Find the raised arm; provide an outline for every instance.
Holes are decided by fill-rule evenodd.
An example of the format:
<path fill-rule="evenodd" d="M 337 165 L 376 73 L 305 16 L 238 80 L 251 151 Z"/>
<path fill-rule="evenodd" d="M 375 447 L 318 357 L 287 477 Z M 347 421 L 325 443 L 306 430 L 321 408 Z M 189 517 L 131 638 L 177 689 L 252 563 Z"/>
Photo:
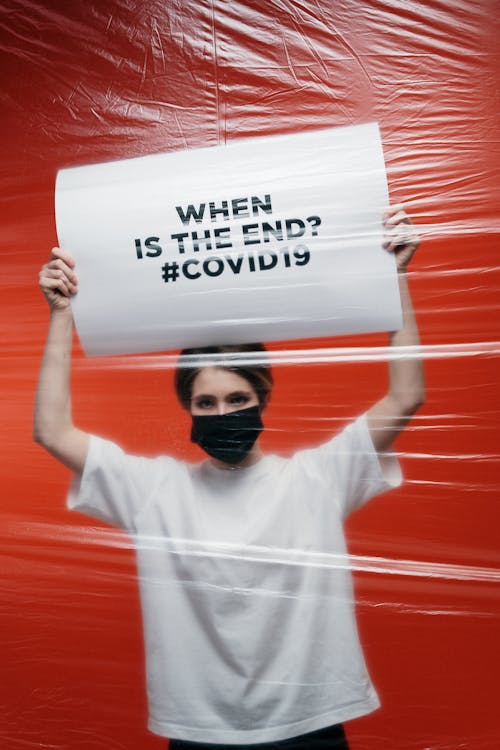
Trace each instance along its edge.
<path fill-rule="evenodd" d="M 74 426 L 72 419 L 70 388 L 70 372 L 73 331 L 73 320 L 70 299 L 77 290 L 77 280 L 74 270 L 74 262 L 71 256 L 58 248 L 54 248 L 48 263 L 41 268 L 38 282 L 50 308 L 50 324 L 40 370 L 35 402 L 34 421 L 34 439 L 56 458 L 74 471 L 81 473 L 85 463 L 88 447 L 88 435 Z"/>
<path fill-rule="evenodd" d="M 403 316 L 403 327 L 398 331 L 389 334 L 389 342 L 392 350 L 389 365 L 389 386 L 386 395 L 368 411 L 368 425 L 376 451 L 384 451 L 389 449 L 395 439 L 404 428 L 412 416 L 423 403 L 425 398 L 425 390 L 423 364 L 419 351 L 420 341 L 407 280 L 407 267 L 420 242 L 414 227 L 401 204 L 390 208 L 384 215 L 384 222 L 386 233 L 384 247 L 395 254 L 397 264 Z"/>

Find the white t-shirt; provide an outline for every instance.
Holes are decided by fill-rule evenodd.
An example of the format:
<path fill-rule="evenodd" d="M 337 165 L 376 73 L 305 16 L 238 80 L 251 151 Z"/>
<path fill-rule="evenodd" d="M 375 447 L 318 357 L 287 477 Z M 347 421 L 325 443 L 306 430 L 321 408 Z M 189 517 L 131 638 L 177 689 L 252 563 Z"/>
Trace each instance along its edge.
<path fill-rule="evenodd" d="M 159 735 L 199 742 L 244 744 L 281 740 L 366 714 L 380 705 L 364 664 L 355 621 L 352 586 L 342 522 L 349 513 L 376 494 L 400 483 L 401 477 L 396 459 L 389 455 L 380 461 L 371 441 L 365 417 L 361 417 L 333 439 L 317 448 L 300 451 L 288 459 L 269 454 L 250 467 L 231 470 L 217 468 L 209 461 L 193 465 L 169 457 L 145 458 L 127 455 L 113 443 L 92 436 L 83 476 L 74 478 L 68 498 L 69 507 L 129 530 L 135 544 L 143 616 L 149 707 L 149 729 Z"/>

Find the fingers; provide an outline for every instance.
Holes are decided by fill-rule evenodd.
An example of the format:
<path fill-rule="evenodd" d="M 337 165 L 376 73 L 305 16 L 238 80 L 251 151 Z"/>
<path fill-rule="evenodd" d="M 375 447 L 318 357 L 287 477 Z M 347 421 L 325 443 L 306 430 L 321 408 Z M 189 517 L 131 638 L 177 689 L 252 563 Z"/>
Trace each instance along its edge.
<path fill-rule="evenodd" d="M 402 221 L 406 221 L 407 223 L 411 223 L 410 219 L 406 213 L 404 204 L 395 204 L 388 207 L 383 213 L 383 221 L 385 226 L 391 226 Z"/>
<path fill-rule="evenodd" d="M 384 237 L 383 247 L 390 252 L 397 252 L 406 247 L 410 246 L 416 249 L 419 243 L 419 239 L 415 229 L 412 225 L 406 222 L 403 222 L 385 230 Z"/>
<path fill-rule="evenodd" d="M 42 269 L 41 277 L 53 279 L 61 279 L 65 287 L 72 293 L 77 292 L 78 280 L 74 270 L 75 262 L 70 254 L 58 248 L 53 248 L 51 252 L 50 260 Z"/>
<path fill-rule="evenodd" d="M 39 285 L 48 302 L 52 309 L 59 309 L 66 308 L 70 303 L 70 297 L 77 293 L 78 287 L 78 280 L 74 271 L 75 261 L 69 253 L 58 248 L 53 248 L 51 252 L 49 261 L 41 269 L 39 275 Z"/>
<path fill-rule="evenodd" d="M 69 279 L 63 270 L 56 269 L 52 268 L 47 264 L 40 273 L 40 284 L 42 288 L 53 289 L 57 289 L 67 297 L 76 292 L 76 285 Z"/>
<path fill-rule="evenodd" d="M 384 235 L 384 247 L 392 252 L 399 246 L 403 246 L 414 243 L 416 247 L 419 243 L 419 238 L 416 230 L 405 210 L 402 204 L 389 207 L 383 214 L 383 222 L 385 230 Z"/>
<path fill-rule="evenodd" d="M 67 252 L 58 247 L 54 247 L 51 251 L 50 261 L 61 259 L 69 268 L 74 268 L 75 262 L 72 256 Z"/>
<path fill-rule="evenodd" d="M 420 242 L 419 236 L 415 228 L 406 212 L 403 204 L 396 204 L 388 208 L 383 214 L 384 232 L 384 239 L 383 246 L 387 251 L 395 254 L 398 269 L 405 270 Z"/>

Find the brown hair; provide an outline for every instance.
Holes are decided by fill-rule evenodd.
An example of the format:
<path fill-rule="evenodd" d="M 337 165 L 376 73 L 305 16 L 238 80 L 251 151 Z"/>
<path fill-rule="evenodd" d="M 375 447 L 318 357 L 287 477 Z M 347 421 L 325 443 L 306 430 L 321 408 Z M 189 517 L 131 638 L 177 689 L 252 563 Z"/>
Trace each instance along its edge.
<path fill-rule="evenodd" d="M 273 378 L 271 368 L 266 359 L 266 349 L 262 343 L 253 344 L 212 346 L 184 349 L 180 355 L 175 375 L 175 389 L 180 403 L 186 410 L 190 410 L 193 383 L 199 372 L 205 367 L 212 366 L 227 369 L 245 378 L 256 391 L 261 409 L 265 407 L 269 399 L 273 384 Z"/>

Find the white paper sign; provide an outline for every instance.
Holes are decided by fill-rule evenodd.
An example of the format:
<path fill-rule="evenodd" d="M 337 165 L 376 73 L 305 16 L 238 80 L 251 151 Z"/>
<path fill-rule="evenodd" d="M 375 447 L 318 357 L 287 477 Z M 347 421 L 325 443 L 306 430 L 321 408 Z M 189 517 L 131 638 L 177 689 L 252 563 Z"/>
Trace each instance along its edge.
<path fill-rule="evenodd" d="M 389 204 L 379 126 L 372 124 L 236 141 L 227 145 L 61 170 L 56 179 L 56 214 L 59 245 L 75 257 L 80 290 L 73 304 L 76 325 L 84 350 L 90 355 L 147 352 L 210 344 L 241 343 L 396 329 L 402 325 L 395 260 L 382 249 L 382 210 Z"/>

